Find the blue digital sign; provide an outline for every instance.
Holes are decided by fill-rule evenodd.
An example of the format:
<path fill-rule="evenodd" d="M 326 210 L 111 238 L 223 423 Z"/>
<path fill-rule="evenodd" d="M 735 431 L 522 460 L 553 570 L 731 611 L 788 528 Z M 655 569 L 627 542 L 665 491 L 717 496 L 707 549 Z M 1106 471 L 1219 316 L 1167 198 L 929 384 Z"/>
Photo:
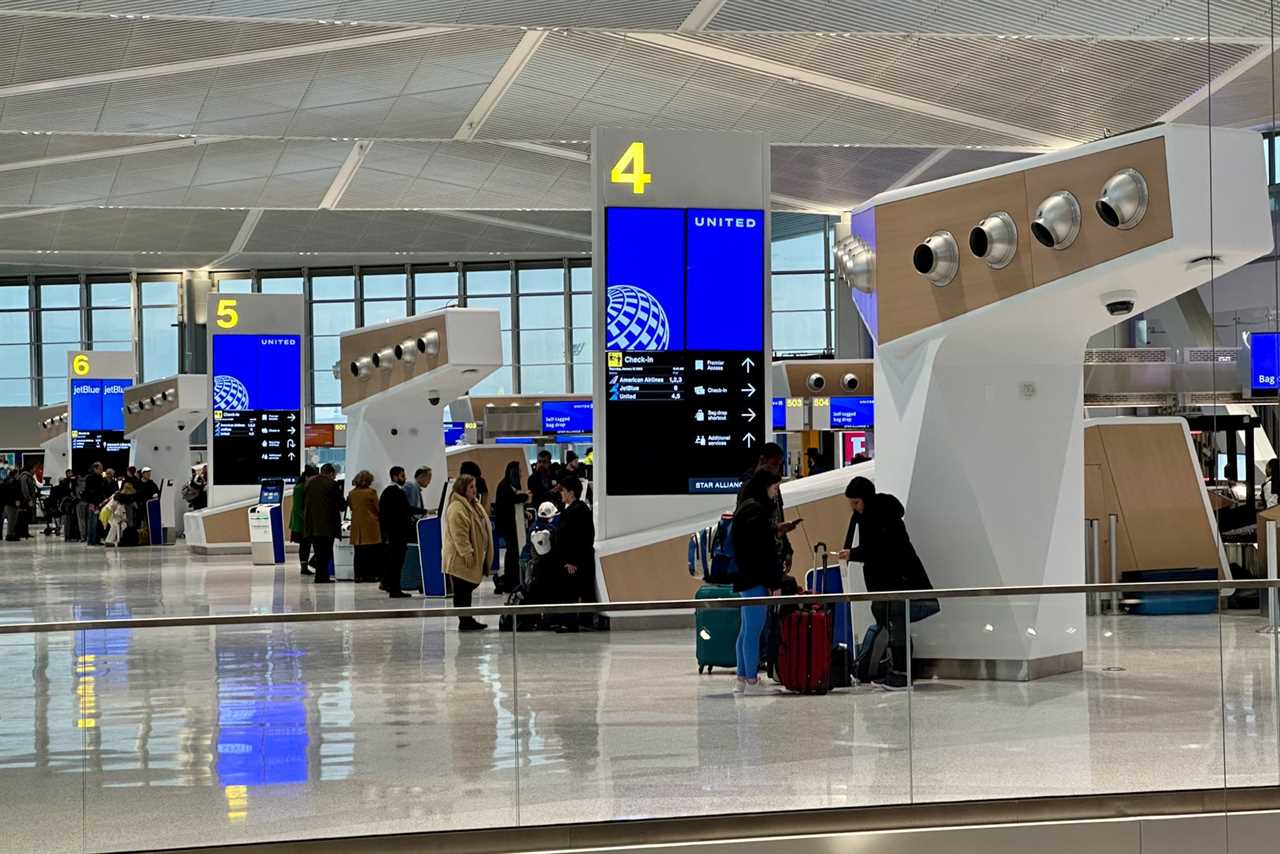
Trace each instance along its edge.
<path fill-rule="evenodd" d="M 465 436 L 466 426 L 466 422 L 460 421 L 446 421 L 442 423 L 443 440 L 446 447 L 462 444 Z"/>
<path fill-rule="evenodd" d="M 686 345 L 689 350 L 760 351 L 764 345 L 764 218 L 761 211 L 744 210 L 690 209 L 687 214 Z"/>
<path fill-rule="evenodd" d="M 71 393 L 71 430 L 84 432 L 121 431 L 125 430 L 124 417 L 124 391 L 132 385 L 132 381 L 127 379 L 79 379 L 72 382 Z"/>
<path fill-rule="evenodd" d="M 609 208 L 606 212 L 606 252 L 608 261 L 606 269 L 607 306 L 606 315 L 606 349 L 636 351 L 684 350 L 685 306 L 685 211 L 681 209 L 641 208 Z"/>
<path fill-rule="evenodd" d="M 532 437 L 496 437 L 493 443 L 500 445 L 530 445 L 535 444 L 535 439 Z"/>
<path fill-rule="evenodd" d="M 549 401 L 541 403 L 542 428 L 545 433 L 590 433 L 592 429 L 593 415 L 593 406 L 591 401 Z"/>
<path fill-rule="evenodd" d="M 775 431 L 786 431 L 786 398 L 782 397 L 774 397 L 771 402 L 772 422 L 772 429 Z"/>
<path fill-rule="evenodd" d="M 301 355 L 300 336 L 256 334 L 246 335 L 218 334 L 213 339 L 213 409 L 224 411 L 259 410 L 301 410 Z"/>
<path fill-rule="evenodd" d="M 1256 332 L 1250 335 L 1250 386 L 1253 391 L 1277 391 L 1280 387 L 1280 333 L 1272 332 Z"/>
<path fill-rule="evenodd" d="M 830 421 L 832 429 L 851 429 L 872 427 L 874 423 L 874 407 L 873 398 L 869 396 L 858 396 L 856 397 L 833 397 L 830 401 Z"/>

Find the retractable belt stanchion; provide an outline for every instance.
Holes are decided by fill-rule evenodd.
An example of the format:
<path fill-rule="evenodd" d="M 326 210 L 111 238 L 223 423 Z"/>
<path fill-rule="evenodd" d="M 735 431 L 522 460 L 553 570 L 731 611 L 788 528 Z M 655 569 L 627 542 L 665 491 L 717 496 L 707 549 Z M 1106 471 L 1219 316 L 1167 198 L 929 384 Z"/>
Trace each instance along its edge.
<path fill-rule="evenodd" d="M 1099 523 L 1097 519 L 1086 519 L 1086 584 L 1097 584 L 1100 580 L 1100 554 Z M 1097 615 L 1099 611 L 1099 594 L 1091 594 L 1086 599 L 1088 615 L 1093 616 Z"/>
<path fill-rule="evenodd" d="M 1110 583 L 1120 583 L 1120 574 L 1118 564 L 1118 515 L 1110 514 L 1108 519 L 1109 529 L 1109 555 L 1111 575 Z M 1105 612 L 1112 615 L 1120 613 L 1120 609 L 1116 592 L 1106 594 L 1108 604 Z"/>
<path fill-rule="evenodd" d="M 1274 582 L 1278 576 L 1277 539 L 1277 522 L 1273 520 L 1266 520 L 1265 527 L 1267 540 L 1266 553 L 1267 579 Z M 1267 590 L 1268 623 L 1258 631 L 1263 634 L 1275 634 L 1280 633 L 1280 629 L 1277 625 L 1277 589 L 1272 587 Z"/>

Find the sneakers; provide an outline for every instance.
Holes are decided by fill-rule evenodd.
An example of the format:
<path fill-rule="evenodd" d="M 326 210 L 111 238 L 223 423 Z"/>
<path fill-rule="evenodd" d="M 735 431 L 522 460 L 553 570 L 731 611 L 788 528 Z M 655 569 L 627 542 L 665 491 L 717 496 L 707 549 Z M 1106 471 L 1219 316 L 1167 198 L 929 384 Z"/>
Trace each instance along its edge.
<path fill-rule="evenodd" d="M 773 696 L 776 692 L 774 688 L 765 681 L 760 680 L 754 681 L 742 681 L 742 689 L 741 694 L 744 696 Z"/>
<path fill-rule="evenodd" d="M 739 677 L 735 677 L 732 683 L 732 694 L 739 695 L 744 693 L 746 684 L 746 680 Z"/>
<path fill-rule="evenodd" d="M 878 684 L 885 691 L 894 692 L 907 691 L 912 689 L 905 674 L 897 672 L 891 672 L 882 680 Z"/>

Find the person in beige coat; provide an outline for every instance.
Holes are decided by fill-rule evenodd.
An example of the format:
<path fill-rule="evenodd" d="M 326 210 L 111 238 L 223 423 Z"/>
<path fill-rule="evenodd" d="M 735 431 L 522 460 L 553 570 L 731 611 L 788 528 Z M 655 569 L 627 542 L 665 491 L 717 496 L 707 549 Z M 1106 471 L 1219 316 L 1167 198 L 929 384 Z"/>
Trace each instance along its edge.
<path fill-rule="evenodd" d="M 471 475 L 460 475 L 454 483 L 446 513 L 442 559 L 444 571 L 452 577 L 454 607 L 466 608 L 472 606 L 472 594 L 481 582 L 486 568 L 491 565 L 494 550 L 491 527 L 487 514 L 478 502 L 476 481 Z M 483 630 L 487 626 L 470 617 L 461 617 L 459 621 L 459 631 Z"/>

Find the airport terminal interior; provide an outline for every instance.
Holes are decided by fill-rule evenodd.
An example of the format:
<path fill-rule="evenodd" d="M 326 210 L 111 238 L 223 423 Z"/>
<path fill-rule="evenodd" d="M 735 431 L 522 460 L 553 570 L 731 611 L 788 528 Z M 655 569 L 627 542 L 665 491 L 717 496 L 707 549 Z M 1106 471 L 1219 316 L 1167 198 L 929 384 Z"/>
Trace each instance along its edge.
<path fill-rule="evenodd" d="M 0 0 L 0 852 L 647 851 L 1244 854 L 1273 850 L 1280 823 L 1280 0 L 651 0 Z"/>

